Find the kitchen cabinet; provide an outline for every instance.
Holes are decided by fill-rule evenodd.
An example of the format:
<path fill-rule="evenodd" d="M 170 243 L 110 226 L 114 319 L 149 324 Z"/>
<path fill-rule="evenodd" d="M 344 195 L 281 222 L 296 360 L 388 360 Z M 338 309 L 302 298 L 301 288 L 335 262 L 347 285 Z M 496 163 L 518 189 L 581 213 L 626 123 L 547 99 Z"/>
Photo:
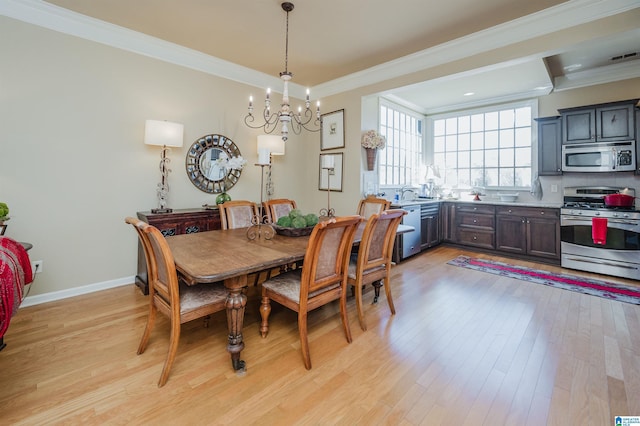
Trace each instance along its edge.
<path fill-rule="evenodd" d="M 455 238 L 453 242 L 464 245 L 488 249 L 495 249 L 495 206 L 486 204 L 461 203 L 455 205 Z"/>
<path fill-rule="evenodd" d="M 137 218 L 158 228 L 165 237 L 175 235 L 194 233 L 220 229 L 221 225 L 219 210 L 217 209 L 175 209 L 169 213 L 165 213 L 137 212 Z M 138 265 L 135 283 L 145 295 L 148 294 L 148 289 L 146 263 L 144 251 L 139 241 L 138 244 Z"/>
<path fill-rule="evenodd" d="M 564 109 L 559 109 L 562 119 L 562 142 L 566 144 L 576 143 L 617 141 L 635 139 L 635 109 L 638 99 Z"/>
<path fill-rule="evenodd" d="M 538 176 L 562 175 L 562 158 L 561 154 L 562 138 L 562 118 L 559 116 L 540 118 L 536 119 L 538 132 Z"/>
<path fill-rule="evenodd" d="M 440 226 L 440 208 L 439 203 L 434 203 L 432 204 L 423 204 L 420 206 L 421 218 L 421 250 L 423 250 L 441 243 Z"/>
<path fill-rule="evenodd" d="M 560 222 L 558 209 L 511 206 L 496 206 L 496 249 L 514 254 L 556 259 L 560 259 Z"/>
<path fill-rule="evenodd" d="M 635 110 L 636 122 L 636 167 L 635 174 L 638 175 L 640 174 L 640 161 L 637 160 L 640 158 L 640 108 L 636 108 Z"/>

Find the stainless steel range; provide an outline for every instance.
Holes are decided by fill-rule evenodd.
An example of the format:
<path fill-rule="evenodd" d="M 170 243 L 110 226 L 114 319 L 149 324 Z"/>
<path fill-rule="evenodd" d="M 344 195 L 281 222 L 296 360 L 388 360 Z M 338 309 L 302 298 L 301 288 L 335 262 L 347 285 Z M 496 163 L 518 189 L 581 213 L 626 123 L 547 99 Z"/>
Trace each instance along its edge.
<path fill-rule="evenodd" d="M 561 210 L 561 263 L 563 267 L 638 280 L 640 280 L 640 212 L 635 207 L 619 208 L 606 207 L 604 197 L 621 191 L 635 197 L 635 189 L 608 187 L 566 187 L 564 191 L 564 206 Z M 600 227 L 605 226 L 604 241 L 594 242 L 593 226 Z M 602 218 L 607 220 L 595 222 L 593 218 Z"/>

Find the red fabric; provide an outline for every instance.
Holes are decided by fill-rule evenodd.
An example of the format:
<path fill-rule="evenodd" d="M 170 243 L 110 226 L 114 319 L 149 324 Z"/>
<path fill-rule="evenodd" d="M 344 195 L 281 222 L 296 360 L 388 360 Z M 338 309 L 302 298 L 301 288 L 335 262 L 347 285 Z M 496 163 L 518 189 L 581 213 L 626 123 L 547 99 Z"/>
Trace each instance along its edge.
<path fill-rule="evenodd" d="M 594 217 L 592 220 L 592 237 L 594 244 L 601 245 L 606 245 L 606 240 L 607 234 L 608 222 L 607 218 L 601 218 Z"/>
<path fill-rule="evenodd" d="M 11 317 L 14 315 L 23 299 L 23 294 L 24 286 L 32 282 L 33 278 L 30 260 L 26 251 L 22 245 L 8 237 L 0 236 L 0 336 L 4 336 L 5 332 L 8 328 Z"/>

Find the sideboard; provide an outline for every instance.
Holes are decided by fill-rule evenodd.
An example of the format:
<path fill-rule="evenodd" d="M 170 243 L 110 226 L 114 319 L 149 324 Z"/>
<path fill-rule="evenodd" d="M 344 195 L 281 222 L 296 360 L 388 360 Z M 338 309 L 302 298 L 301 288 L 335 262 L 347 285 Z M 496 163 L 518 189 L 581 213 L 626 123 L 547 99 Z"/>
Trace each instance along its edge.
<path fill-rule="evenodd" d="M 137 217 L 141 220 L 154 226 L 160 230 L 164 236 L 168 236 L 201 232 L 220 229 L 221 225 L 219 210 L 215 208 L 208 209 L 200 208 L 198 209 L 175 209 L 169 213 L 152 213 L 149 211 L 141 212 L 137 212 Z M 138 244 L 138 261 L 137 272 L 135 283 L 146 296 L 148 294 L 147 271 L 144 251 L 139 241 Z"/>

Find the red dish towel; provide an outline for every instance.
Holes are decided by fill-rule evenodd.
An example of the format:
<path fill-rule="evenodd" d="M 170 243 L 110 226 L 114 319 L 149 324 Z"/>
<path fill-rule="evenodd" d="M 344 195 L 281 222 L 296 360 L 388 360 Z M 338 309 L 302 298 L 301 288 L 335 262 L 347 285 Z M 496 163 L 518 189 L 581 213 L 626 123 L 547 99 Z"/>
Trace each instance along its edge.
<path fill-rule="evenodd" d="M 608 222 L 607 218 L 603 218 L 593 217 L 592 220 L 592 237 L 594 244 L 601 245 L 605 245 L 606 241 Z"/>

